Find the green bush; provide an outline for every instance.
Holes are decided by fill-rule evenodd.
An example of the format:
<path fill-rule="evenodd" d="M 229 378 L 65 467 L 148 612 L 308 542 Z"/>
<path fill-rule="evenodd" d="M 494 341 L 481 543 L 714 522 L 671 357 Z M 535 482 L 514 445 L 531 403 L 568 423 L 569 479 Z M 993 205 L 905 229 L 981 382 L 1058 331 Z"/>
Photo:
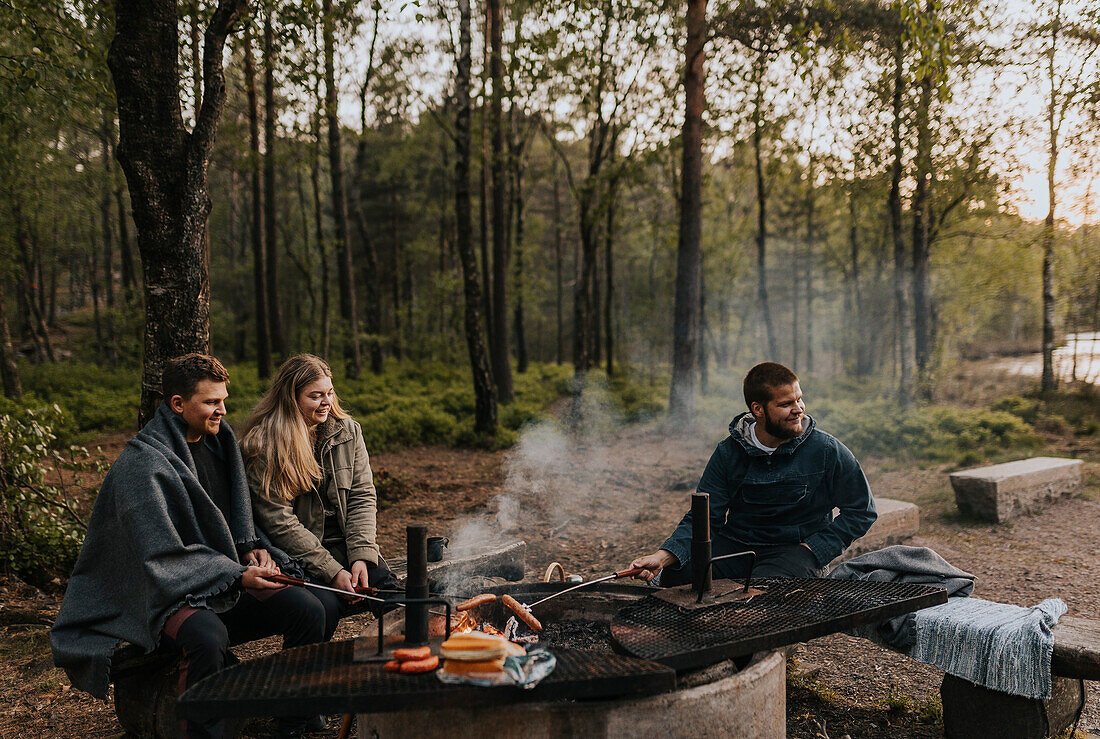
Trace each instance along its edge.
<path fill-rule="evenodd" d="M 66 422 L 57 432 L 64 435 L 62 442 L 98 434 L 135 428 L 140 397 L 140 368 L 106 368 L 91 364 L 66 362 L 62 363 L 34 365 L 33 370 L 25 366 L 21 368 L 23 388 L 32 404 L 36 397 L 41 404 L 55 404 L 63 410 Z"/>
<path fill-rule="evenodd" d="M 63 412 L 57 405 L 37 406 L 33 399 L 17 403 L 0 398 L 0 568 L 41 586 L 56 575 L 67 575 L 75 563 L 86 527 L 75 508 L 76 503 L 67 472 L 82 471 L 103 472 L 103 465 L 85 461 L 87 452 L 79 447 L 63 447 L 55 430 L 63 426 Z M 51 468 L 55 475 L 46 475 Z"/>
<path fill-rule="evenodd" d="M 1036 447 L 1041 441 L 1032 428 L 1017 416 L 1003 411 L 961 409 L 943 406 L 919 406 L 903 410 L 895 405 L 878 401 L 853 402 L 822 399 L 810 411 L 822 427 L 844 442 L 857 457 L 870 454 L 893 457 L 969 464 L 1001 456 L 1010 451 Z"/>
<path fill-rule="evenodd" d="M 1029 424 L 1035 424 L 1040 411 L 1040 404 L 1038 400 L 1030 398 L 1025 398 L 1018 395 L 1011 395 L 997 401 L 991 405 L 991 410 L 1007 412 L 1019 418 Z"/>

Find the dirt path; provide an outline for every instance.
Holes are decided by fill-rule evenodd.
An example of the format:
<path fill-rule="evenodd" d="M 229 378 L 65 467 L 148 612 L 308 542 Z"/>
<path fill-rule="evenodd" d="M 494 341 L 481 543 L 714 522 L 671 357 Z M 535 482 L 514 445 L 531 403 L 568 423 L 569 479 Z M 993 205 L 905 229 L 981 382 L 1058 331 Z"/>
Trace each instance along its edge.
<path fill-rule="evenodd" d="M 624 568 L 635 555 L 653 550 L 675 526 L 721 429 L 692 429 L 673 437 L 656 428 L 586 428 L 582 440 L 571 440 L 549 423 L 526 433 L 518 446 L 507 453 L 429 447 L 377 454 L 372 459 L 382 498 L 379 538 L 384 553 L 399 553 L 403 548 L 404 525 L 411 521 L 426 522 L 433 532 L 451 536 L 455 547 L 466 537 L 518 537 L 528 541 L 528 577 L 535 578 L 552 561 L 560 561 L 568 571 L 589 575 Z M 1063 502 L 1038 515 L 1000 526 L 964 525 L 951 516 L 952 504 L 944 467 L 917 468 L 886 461 L 863 460 L 876 494 L 920 503 L 923 527 L 917 544 L 928 546 L 978 577 L 975 596 L 1031 606 L 1047 597 L 1062 597 L 1072 613 L 1095 614 L 1100 606 L 1100 547 L 1095 532 L 1100 530 L 1100 464 L 1088 464 L 1089 496 Z M 794 737 L 865 737 L 939 737 L 933 713 L 942 673 L 857 639 L 840 635 L 815 640 L 796 649 L 797 673 L 788 695 L 788 734 Z M 69 689 L 64 676 L 50 665 L 46 622 L 55 613 L 59 598 L 11 581 L 0 583 L 0 737 L 115 736 L 121 733 L 110 707 Z M 1100 732 L 1100 701 L 1092 695 L 1081 728 Z M 273 639 L 241 649 L 243 657 L 276 650 Z M 348 619 L 336 638 L 350 638 L 363 626 L 360 620 Z M 248 725 L 247 736 L 263 736 L 268 727 L 263 721 Z M 336 735 L 335 720 L 322 736 Z"/>

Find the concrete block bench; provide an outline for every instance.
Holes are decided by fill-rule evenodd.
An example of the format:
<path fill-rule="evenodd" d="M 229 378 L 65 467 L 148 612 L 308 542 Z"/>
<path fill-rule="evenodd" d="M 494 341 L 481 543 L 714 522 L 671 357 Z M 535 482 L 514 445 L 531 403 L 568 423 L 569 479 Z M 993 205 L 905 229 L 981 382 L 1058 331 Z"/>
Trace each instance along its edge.
<path fill-rule="evenodd" d="M 830 568 L 853 557 L 893 545 L 908 543 L 918 533 L 920 517 L 919 507 L 912 503 L 886 498 L 876 497 L 875 502 L 878 518 L 865 535 L 856 540 L 847 550 L 830 563 Z M 834 516 L 839 512 L 834 509 Z"/>
<path fill-rule="evenodd" d="M 952 473 L 950 480 L 960 512 L 978 519 L 995 522 L 1003 522 L 1024 513 L 1038 511 L 1054 500 L 1076 494 L 1081 488 L 1083 461 L 1076 459 L 1038 457 Z"/>

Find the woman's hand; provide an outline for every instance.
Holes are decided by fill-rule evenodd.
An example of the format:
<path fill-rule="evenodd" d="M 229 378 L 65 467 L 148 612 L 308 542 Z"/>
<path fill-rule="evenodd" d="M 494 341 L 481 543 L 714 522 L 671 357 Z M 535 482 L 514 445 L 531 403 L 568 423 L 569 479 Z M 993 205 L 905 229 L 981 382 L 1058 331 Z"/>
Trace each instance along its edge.
<path fill-rule="evenodd" d="M 362 560 L 357 560 L 351 564 L 351 580 L 353 588 L 364 587 L 369 586 L 368 566 L 366 562 Z"/>
<path fill-rule="evenodd" d="M 241 585 L 246 589 L 260 590 L 267 589 L 281 589 L 288 586 L 265 579 L 266 577 L 274 574 L 278 574 L 278 569 L 272 565 L 268 567 L 249 565 L 245 570 L 241 577 Z"/>
<path fill-rule="evenodd" d="M 347 570 L 341 569 L 334 577 L 330 583 L 332 587 L 349 592 L 354 593 L 354 589 L 352 575 Z"/>

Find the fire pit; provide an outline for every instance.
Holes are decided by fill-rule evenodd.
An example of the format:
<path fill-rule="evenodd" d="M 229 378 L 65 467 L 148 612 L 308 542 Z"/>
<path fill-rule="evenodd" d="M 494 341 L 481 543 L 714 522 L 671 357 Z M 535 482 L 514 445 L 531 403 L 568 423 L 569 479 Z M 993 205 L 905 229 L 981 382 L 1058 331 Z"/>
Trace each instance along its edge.
<path fill-rule="evenodd" d="M 563 583 L 539 583 L 498 586 L 487 591 L 495 595 L 468 615 L 452 614 L 451 603 L 428 594 L 424 526 L 408 526 L 409 572 L 405 594 L 395 599 L 407 606 L 370 625 L 355 641 L 304 647 L 232 667 L 197 684 L 180 699 L 181 710 L 190 717 L 357 713 L 360 737 L 479 737 L 487 734 L 530 737 L 567 735 L 686 734 L 781 738 L 785 732 L 785 659 L 778 647 L 859 625 L 872 623 L 946 601 L 945 590 L 910 584 L 849 581 L 747 579 L 742 583 L 711 583 L 709 530 L 705 522 L 695 532 L 692 555 L 700 560 L 692 585 L 662 590 L 599 579 L 580 590 Z M 433 674 L 404 675 L 384 671 L 382 661 L 400 646 L 426 645 L 435 650 L 448 630 L 479 628 L 479 622 L 502 631 L 512 614 L 503 595 L 531 605 L 557 593 L 562 594 L 533 606 L 544 627 L 538 638 L 557 658 L 557 668 L 532 690 L 444 684 Z M 521 626 L 519 637 L 536 636 Z"/>
<path fill-rule="evenodd" d="M 507 736 L 540 737 L 565 736 L 681 735 L 688 732 L 743 737 L 782 737 L 785 733 L 785 660 L 782 651 L 765 651 L 678 673 L 664 666 L 666 683 L 656 692 L 653 670 L 662 668 L 653 661 L 633 660 L 628 664 L 649 665 L 648 669 L 611 678 L 592 673 L 591 679 L 578 684 L 573 695 L 556 699 L 505 703 L 487 710 L 483 705 L 440 705 L 426 700 L 416 708 L 359 713 L 357 719 L 360 737 L 436 736 L 444 726 L 449 737 Z M 621 610 L 646 599 L 654 590 L 645 586 L 606 583 L 550 601 L 536 609 L 544 626 L 538 641 L 559 656 L 559 671 L 562 667 L 561 654 L 583 654 L 587 660 L 632 659 L 616 655 L 611 632 L 612 621 Z M 528 604 L 569 586 L 561 583 L 532 583 L 494 587 L 485 592 L 510 595 Z M 499 600 L 474 614 L 501 630 L 511 613 Z M 374 625 L 368 626 L 356 651 L 371 651 L 377 638 Z M 395 633 L 401 630 L 400 618 L 388 615 L 384 630 Z M 544 683 L 531 691 L 536 693 L 549 686 Z M 598 693 L 611 689 L 612 694 L 601 697 Z M 602 684 L 613 679 L 615 686 Z"/>

